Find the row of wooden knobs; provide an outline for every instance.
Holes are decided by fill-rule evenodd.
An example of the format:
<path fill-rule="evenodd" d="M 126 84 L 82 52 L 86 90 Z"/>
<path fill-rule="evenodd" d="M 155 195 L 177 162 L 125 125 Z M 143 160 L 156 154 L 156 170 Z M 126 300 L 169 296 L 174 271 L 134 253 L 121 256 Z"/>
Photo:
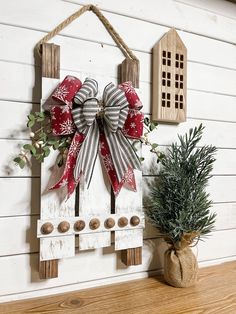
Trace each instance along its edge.
<path fill-rule="evenodd" d="M 44 234 L 50 234 L 54 229 L 53 223 L 47 222 L 42 225 L 41 229 L 41 233 Z M 58 228 L 57 228 L 60 233 L 64 233 L 68 231 L 70 228 L 70 223 L 66 221 L 62 221 L 58 226 Z M 89 227 L 91 230 L 95 230 L 99 228 L 100 227 L 100 223 L 99 219 L 95 218 L 92 218 L 89 223 Z M 82 220 L 77 220 L 74 224 L 74 230 L 78 232 L 83 230 L 85 227 L 85 222 Z M 114 227 L 115 225 L 115 221 L 113 218 L 109 218 L 105 220 L 104 224 L 105 228 L 110 229 Z M 118 226 L 122 228 L 128 225 L 128 219 L 125 217 L 120 217 L 118 220 Z M 130 219 L 130 224 L 131 226 L 135 226 L 139 225 L 141 219 L 137 216 L 132 216 Z"/>

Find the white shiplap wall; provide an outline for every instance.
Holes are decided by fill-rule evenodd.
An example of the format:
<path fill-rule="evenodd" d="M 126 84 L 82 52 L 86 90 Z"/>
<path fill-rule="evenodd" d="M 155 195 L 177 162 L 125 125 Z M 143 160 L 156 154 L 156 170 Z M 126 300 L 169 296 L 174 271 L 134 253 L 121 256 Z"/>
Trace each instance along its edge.
<path fill-rule="evenodd" d="M 1 280 L 0 293 L 0 302 L 67 291 L 127 280 L 147 276 L 148 271 L 152 273 L 161 269 L 164 244 L 156 238 L 156 232 L 149 226 L 145 232 L 143 265 L 127 268 L 121 264 L 113 249 L 81 252 L 75 257 L 61 261 L 59 268 L 59 278 L 43 281 L 38 280 L 38 242 L 36 238 L 36 223 L 39 213 L 39 192 L 40 176 L 39 167 L 34 168 L 33 172 L 26 170 L 18 170 L 9 162 L 18 150 L 19 145 L 29 139 L 25 130 L 26 116 L 31 109 L 39 107 L 40 94 L 38 78 L 40 69 L 39 64 L 34 65 L 33 50 L 35 43 L 62 20 L 88 2 L 81 0 L 68 1 L 56 0 L 0 0 L 0 100 L 1 112 L 0 135 L 0 276 Z M 202 143 L 217 145 L 218 151 L 213 175 L 208 188 L 214 203 L 212 210 L 218 212 L 216 229 L 209 238 L 198 246 L 198 258 L 200 266 L 208 265 L 236 259 L 236 190 L 236 48 L 235 44 L 236 14 L 236 5 L 222 0 L 212 1 L 188 0 L 133 0 L 119 1 L 99 0 L 90 2 L 98 5 L 106 16 L 139 58 L 141 63 L 141 83 L 140 93 L 146 114 L 150 114 L 150 78 L 151 48 L 160 37 L 171 27 L 176 27 L 188 50 L 188 121 L 178 126 L 168 125 L 160 125 L 156 133 L 151 136 L 164 147 L 177 138 L 177 133 L 183 133 L 201 122 L 206 126 L 205 135 Z M 82 79 L 88 75 L 93 75 L 103 85 L 110 81 L 116 81 L 116 67 L 123 59 L 122 54 L 94 15 L 86 13 L 53 40 L 61 46 L 61 77 L 68 73 L 74 74 Z M 144 147 L 146 159 L 143 170 L 145 191 L 158 170 L 152 167 L 152 158 Z"/>

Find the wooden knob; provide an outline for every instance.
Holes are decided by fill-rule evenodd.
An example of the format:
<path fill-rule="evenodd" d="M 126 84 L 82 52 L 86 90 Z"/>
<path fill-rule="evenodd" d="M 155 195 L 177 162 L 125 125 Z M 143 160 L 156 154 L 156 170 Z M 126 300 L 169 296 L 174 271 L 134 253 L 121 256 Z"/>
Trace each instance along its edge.
<path fill-rule="evenodd" d="M 100 223 L 99 219 L 95 218 L 93 220 L 92 218 L 89 224 L 90 229 L 94 230 L 99 228 L 100 224 Z"/>
<path fill-rule="evenodd" d="M 113 228 L 115 224 L 115 220 L 113 218 L 110 218 L 106 219 L 104 223 L 105 227 L 109 229 L 109 228 Z"/>
<path fill-rule="evenodd" d="M 133 226 L 135 226 L 139 225 L 140 221 L 140 218 L 137 216 L 132 216 L 130 220 L 130 224 Z"/>
<path fill-rule="evenodd" d="M 51 224 L 53 223 L 48 222 L 46 223 L 44 223 L 41 227 L 41 233 L 44 234 L 50 234 L 54 229 L 53 225 Z"/>
<path fill-rule="evenodd" d="M 67 232 L 70 228 L 70 226 L 69 222 L 65 221 L 62 221 L 58 226 L 58 231 L 62 233 L 63 233 Z"/>
<path fill-rule="evenodd" d="M 74 225 L 74 229 L 77 231 L 82 231 L 85 227 L 85 222 L 82 220 L 77 220 Z"/>
<path fill-rule="evenodd" d="M 121 217 L 120 219 L 119 217 L 118 223 L 119 227 L 124 227 L 128 225 L 128 219 L 125 217 Z"/>

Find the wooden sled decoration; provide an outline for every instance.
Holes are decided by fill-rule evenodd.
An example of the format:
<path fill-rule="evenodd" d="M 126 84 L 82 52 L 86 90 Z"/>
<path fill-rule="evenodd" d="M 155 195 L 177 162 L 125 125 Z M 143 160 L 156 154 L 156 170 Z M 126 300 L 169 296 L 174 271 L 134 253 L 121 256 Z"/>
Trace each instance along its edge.
<path fill-rule="evenodd" d="M 53 170 L 53 174 L 59 177 L 49 179 L 50 174 L 57 158 L 57 153 L 53 153 L 43 162 L 41 170 L 41 205 L 40 220 L 38 220 L 37 235 L 40 241 L 40 255 L 39 274 L 41 279 L 45 279 L 58 277 L 58 263 L 59 259 L 70 257 L 74 256 L 76 247 L 81 251 L 106 247 L 111 246 L 114 242 L 114 249 L 121 252 L 121 261 L 128 266 L 133 265 L 138 265 L 142 263 L 142 254 L 144 219 L 144 214 L 142 208 L 142 172 L 134 169 L 137 193 L 123 187 L 115 199 L 111 189 L 110 183 L 99 158 L 98 157 L 95 163 L 93 175 L 88 190 L 82 179 L 80 182 L 76 191 L 66 202 L 62 201 L 65 195 L 63 189 L 55 190 L 48 192 L 49 186 L 61 176 L 62 169 L 58 168 Z M 55 29 L 52 37 L 50 33 L 39 44 L 42 60 L 42 110 L 45 101 L 60 82 L 60 46 L 53 44 L 44 43 L 56 35 Z M 126 81 L 132 79 L 137 87 L 138 83 L 138 59 L 127 58 L 135 63 L 135 72 L 130 71 L 132 64 L 128 62 L 129 66 L 125 65 L 128 71 L 122 70 L 122 80 Z M 101 19 L 101 12 L 95 7 L 90 5 L 82 8 L 74 19 L 86 11 L 91 10 Z"/>
<path fill-rule="evenodd" d="M 171 29 L 157 42 L 153 48 L 153 73 L 152 96 L 152 121 L 174 123 L 178 123 L 186 121 L 186 93 L 187 71 L 187 50 L 181 39 L 175 29 Z"/>

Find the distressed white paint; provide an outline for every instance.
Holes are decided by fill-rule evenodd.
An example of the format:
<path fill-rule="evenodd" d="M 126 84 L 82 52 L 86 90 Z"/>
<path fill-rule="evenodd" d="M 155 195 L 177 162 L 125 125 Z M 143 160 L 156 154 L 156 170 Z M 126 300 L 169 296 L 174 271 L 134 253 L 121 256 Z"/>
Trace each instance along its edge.
<path fill-rule="evenodd" d="M 132 248 L 142 247 L 143 245 L 143 230 L 141 229 L 136 229 L 134 230 L 126 230 L 116 231 L 115 234 L 115 250 L 120 250 Z"/>
<path fill-rule="evenodd" d="M 31 253 L 38 252 L 38 241 L 35 235 L 38 216 L 21 216 L 5 217 L 0 219 L 0 238 L 9 240 L 0 242 L 0 255 L 3 256 L 9 255 Z M 236 229 L 236 202 L 234 203 L 221 203 L 213 204 L 211 211 L 217 213 L 217 219 L 215 229 L 217 231 L 231 229 Z M 151 226 L 147 221 L 145 225 L 144 235 L 144 239 L 152 239 L 158 236 L 157 230 Z M 16 230 L 14 232 L 14 238 L 12 235 L 12 230 Z"/>
<path fill-rule="evenodd" d="M 60 82 L 60 79 L 51 78 L 43 77 L 42 80 L 42 89 L 41 100 L 41 104 L 42 108 L 45 108 L 45 104 L 46 104 L 49 98 L 56 88 Z M 52 104 L 52 99 L 50 99 L 50 104 Z"/>
<path fill-rule="evenodd" d="M 66 217 L 65 219 L 61 218 L 52 219 L 48 220 L 38 220 L 37 231 L 37 236 L 42 237 L 61 236 L 61 234 L 57 229 L 59 224 L 64 221 L 69 222 L 70 226 L 69 230 L 63 235 L 77 234 L 82 235 L 87 234 L 91 234 L 110 231 L 120 230 L 123 229 L 127 230 L 132 229 L 144 229 L 144 214 L 139 211 L 131 211 L 126 213 L 127 212 L 116 214 L 109 214 L 105 213 L 101 214 L 96 214 L 95 216 L 89 215 L 84 216 Z M 48 235 L 43 235 L 41 232 L 41 228 L 43 224 L 49 222 L 53 225 L 53 231 Z M 74 225 L 77 220 L 81 220 L 85 222 L 85 226 L 83 230 L 79 231 L 74 230 Z M 97 229 L 93 230 L 89 227 L 89 224 L 92 219 L 98 219 L 101 225 Z M 125 217 L 129 220 L 127 226 L 123 227 L 118 227 L 118 221 L 120 217 Z M 115 222 L 115 226 L 109 229 L 105 227 L 105 222 L 107 218 L 112 218 Z M 136 216 L 140 218 L 140 223 L 136 226 L 132 226 L 130 223 L 131 216 Z M 103 208 L 99 209 L 102 213 Z"/>
<path fill-rule="evenodd" d="M 66 195 L 67 191 L 65 187 L 55 190 L 49 192 L 49 188 L 59 180 L 63 172 L 63 167 L 59 168 L 56 164 L 57 152 L 51 152 L 50 158 L 46 159 L 41 168 L 41 205 L 40 218 L 50 220 L 51 218 L 75 216 L 75 193 L 65 202 Z M 73 235 L 65 236 L 61 236 L 57 238 L 53 237 L 45 239 L 40 237 L 40 261 L 55 259 L 61 259 L 59 258 L 74 256 L 75 252 L 75 239 Z M 51 79 L 42 77 L 42 100 L 41 105 L 44 109 L 45 102 L 52 93 L 59 83 L 59 79 Z"/>
<path fill-rule="evenodd" d="M 115 201 L 116 213 L 125 215 L 128 213 L 134 211 L 139 212 L 137 213 L 142 214 L 142 171 L 134 170 L 135 179 L 136 183 L 136 192 L 135 192 L 124 187 L 120 192 Z M 128 248 L 132 248 L 141 247 L 143 243 L 143 229 L 138 229 L 136 230 L 121 230 L 115 231 L 115 250 L 120 250 Z"/>
<path fill-rule="evenodd" d="M 62 236 L 55 238 L 56 237 L 41 238 L 40 241 L 40 261 L 44 261 L 48 260 L 59 259 L 74 256 L 75 252 L 75 238 L 72 236 Z"/>
<path fill-rule="evenodd" d="M 81 182 L 79 186 L 79 213 L 81 216 L 86 215 L 101 215 L 110 214 L 111 208 L 111 194 L 110 196 L 111 189 L 108 178 L 103 167 L 102 167 L 100 159 L 98 154 L 95 164 L 92 178 L 88 189 L 82 177 Z M 98 235 L 94 234 L 83 234 L 79 236 L 79 250 L 85 250 L 95 248 L 100 248 L 110 246 L 111 242 L 111 231 L 106 231 Z"/>
<path fill-rule="evenodd" d="M 40 98 L 39 65 L 34 69 L 33 47 L 38 40 L 67 16 L 80 8 L 80 5 L 58 0 L 17 1 L 13 0 L 0 2 L 0 85 L 0 103 L 1 109 L 0 142 L 1 147 L 0 162 L 0 238 L 5 240 L 0 243 L 0 274 L 2 281 L 0 289 L 0 301 L 5 301 L 67 291 L 146 276 L 150 270 L 162 268 L 162 255 L 165 248 L 162 242 L 156 239 L 144 241 L 142 265 L 129 268 L 125 268 L 119 261 L 113 247 L 103 249 L 80 251 L 78 255 L 61 261 L 59 265 L 60 278 L 41 282 L 38 278 L 38 251 L 38 244 L 36 238 L 36 224 L 37 216 L 29 216 L 39 214 L 39 171 L 15 170 L 13 163 L 9 168 L 9 161 L 18 151 L 19 139 L 28 139 L 28 134 L 25 130 L 26 114 L 31 111 L 33 101 L 35 107 L 39 107 Z M 179 28 L 178 32 L 188 48 L 188 122 L 178 127 L 174 126 L 160 125 L 152 140 L 165 146 L 177 138 L 176 133 L 182 134 L 190 128 L 202 122 L 206 127 L 202 144 L 212 144 L 218 147 L 217 160 L 214 167 L 214 176 L 209 183 L 208 190 L 214 203 L 211 210 L 217 212 L 216 231 L 204 242 L 198 244 L 198 258 L 200 266 L 213 264 L 236 259 L 235 241 L 227 241 L 235 238 L 236 171 L 235 156 L 236 95 L 235 90 L 236 46 L 230 42 L 235 43 L 235 12 L 228 8 L 234 4 L 221 0 L 207 2 L 201 0 L 187 1 L 183 0 L 177 1 L 151 0 L 149 5 L 140 0 L 129 0 L 125 3 L 101 0 L 91 1 L 108 10 L 103 12 L 139 58 L 141 63 L 141 86 L 139 93 L 144 105 L 144 113 L 150 113 L 150 49 L 159 38 L 172 26 Z M 98 80 L 101 87 L 111 81 L 116 82 L 116 65 L 122 61 L 123 57 L 111 38 L 92 13 L 87 13 L 63 31 L 62 36 L 58 36 L 52 41 L 61 45 L 62 78 L 68 73 L 83 79 L 87 76 L 92 76 Z M 148 152 L 144 148 L 145 164 L 145 176 L 156 174 L 156 170 L 149 169 Z M 146 224 L 144 238 L 153 238 L 157 236 L 156 230 Z M 97 191 L 95 199 L 106 198 L 103 188 L 95 185 L 92 191 Z M 51 204 L 49 214 L 55 216 L 57 206 Z M 16 230 L 16 237 L 9 234 L 11 227 Z M 145 177 L 144 184 L 152 179 Z M 72 211 L 62 209 L 68 215 Z M 83 0 L 73 0 L 83 4 Z M 16 41 L 21 43 L 16 49 Z M 84 245 L 89 246 L 89 238 Z M 90 246 L 95 247 L 95 239 Z"/>

